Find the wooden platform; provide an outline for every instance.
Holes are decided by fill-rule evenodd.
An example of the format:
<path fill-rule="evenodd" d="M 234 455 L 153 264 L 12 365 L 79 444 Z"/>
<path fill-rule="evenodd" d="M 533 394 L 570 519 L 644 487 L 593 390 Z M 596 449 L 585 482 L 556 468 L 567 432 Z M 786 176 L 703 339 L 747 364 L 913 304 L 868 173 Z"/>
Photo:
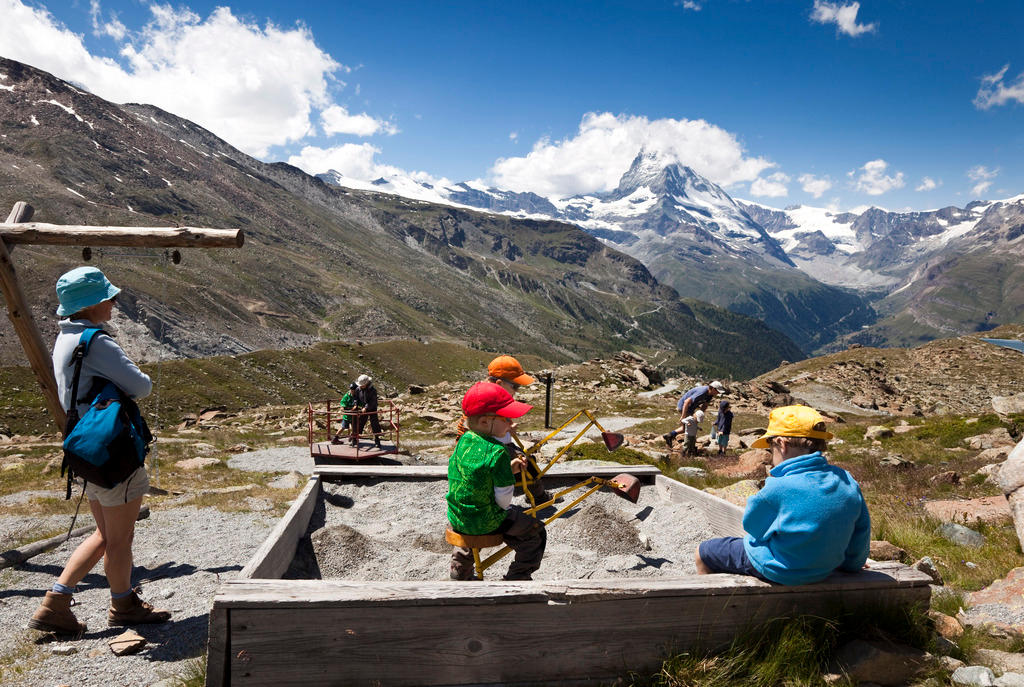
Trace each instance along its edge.
<path fill-rule="evenodd" d="M 372 441 L 360 441 L 357 446 L 351 446 L 346 439 L 341 443 L 324 442 L 314 443 L 310 446 L 310 451 L 316 465 L 328 465 L 352 462 L 394 454 L 398 452 L 397 447 L 391 444 L 383 443 L 379 448 L 374 445 Z"/>
<path fill-rule="evenodd" d="M 655 672 L 666 655 L 693 647 L 726 645 L 738 632 L 767 619 L 809 613 L 831 616 L 845 609 L 881 604 L 928 604 L 930 577 L 898 563 L 873 563 L 871 569 L 853 574 L 837 573 L 819 584 L 790 587 L 770 584 L 751 577 L 726 575 L 507 582 L 366 582 L 331 580 L 280 580 L 308 526 L 324 480 L 373 479 L 443 479 L 444 466 L 358 466 L 319 467 L 295 503 L 237 579 L 220 585 L 210 615 L 207 685 L 350 685 L 573 684 L 608 682 L 631 671 Z M 611 471 L 634 473 L 667 501 L 693 503 L 705 513 L 717 535 L 741 533 L 742 510 L 731 503 L 667 478 L 650 466 L 611 466 Z M 567 479 L 597 471 L 573 469 L 571 463 L 553 469 L 550 476 Z"/>

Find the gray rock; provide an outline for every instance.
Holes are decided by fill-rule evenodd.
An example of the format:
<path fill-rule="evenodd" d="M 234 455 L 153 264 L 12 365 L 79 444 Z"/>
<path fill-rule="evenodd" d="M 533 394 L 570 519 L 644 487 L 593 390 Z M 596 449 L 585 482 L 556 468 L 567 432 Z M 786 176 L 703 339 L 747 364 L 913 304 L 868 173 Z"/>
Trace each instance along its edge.
<path fill-rule="evenodd" d="M 935 584 L 943 586 L 944 582 L 933 560 L 928 556 L 926 556 L 914 563 L 911 567 L 929 576 Z"/>
<path fill-rule="evenodd" d="M 705 478 L 707 473 L 704 469 L 698 467 L 688 466 L 684 466 L 675 470 L 680 477 L 695 478 Z"/>
<path fill-rule="evenodd" d="M 1007 672 L 995 679 L 995 687 L 1024 687 L 1024 674 L 1013 672 Z"/>
<path fill-rule="evenodd" d="M 979 548 L 985 543 L 986 538 L 978 532 L 957 523 L 945 523 L 936 530 L 938 534 L 949 541 L 957 545 L 973 548 Z"/>
<path fill-rule="evenodd" d="M 892 454 L 879 461 L 879 466 L 893 468 L 899 470 L 905 470 L 913 468 L 916 464 L 914 462 L 903 458 L 901 455 L 896 454 Z"/>
<path fill-rule="evenodd" d="M 1024 439 L 1009 452 L 1006 459 L 999 470 L 997 481 L 1004 494 L 1011 494 L 1019 488 L 1024 485 Z"/>
<path fill-rule="evenodd" d="M 122 656 L 136 653 L 146 646 L 147 640 L 132 630 L 128 630 L 123 633 L 109 640 L 109 646 L 115 655 Z"/>
<path fill-rule="evenodd" d="M 175 466 L 180 469 L 187 470 L 198 470 L 221 463 L 218 459 L 211 457 L 196 457 L 194 458 L 188 459 L 176 462 Z"/>
<path fill-rule="evenodd" d="M 994 396 L 992 399 L 992 406 L 996 413 L 1002 415 L 1006 415 L 1024 413 L 1024 393 L 1019 393 L 1012 396 Z"/>
<path fill-rule="evenodd" d="M 865 432 L 864 438 L 867 440 L 878 440 L 894 436 L 894 432 L 893 429 L 885 426 L 869 426 Z"/>
<path fill-rule="evenodd" d="M 278 489 L 292 489 L 307 481 L 306 476 L 299 472 L 295 471 L 290 472 L 280 476 L 269 482 L 267 486 Z"/>
<path fill-rule="evenodd" d="M 1003 446 L 1013 446 L 1015 442 L 1010 435 L 1007 429 L 1003 427 L 996 427 L 987 433 L 974 436 L 964 439 L 964 443 L 970 448 L 975 449 L 988 449 Z"/>
<path fill-rule="evenodd" d="M 830 672 L 845 673 L 854 683 L 863 682 L 873 682 L 883 685 L 903 685 L 929 664 L 931 658 L 929 654 L 909 646 L 875 641 L 867 641 L 858 639 L 841 646 L 836 652 Z"/>
<path fill-rule="evenodd" d="M 952 684 L 965 687 L 994 687 L 995 683 L 995 675 L 989 668 L 982 666 L 966 666 L 957 669 L 951 676 Z"/>
<path fill-rule="evenodd" d="M 978 663 L 988 667 L 997 673 L 1013 673 L 1024 674 L 1024 654 L 987 649 L 978 649 L 975 653 L 975 659 Z"/>
<path fill-rule="evenodd" d="M 70 643 L 55 643 L 50 646 L 50 654 L 61 656 L 68 656 L 77 653 L 78 651 L 77 647 Z"/>

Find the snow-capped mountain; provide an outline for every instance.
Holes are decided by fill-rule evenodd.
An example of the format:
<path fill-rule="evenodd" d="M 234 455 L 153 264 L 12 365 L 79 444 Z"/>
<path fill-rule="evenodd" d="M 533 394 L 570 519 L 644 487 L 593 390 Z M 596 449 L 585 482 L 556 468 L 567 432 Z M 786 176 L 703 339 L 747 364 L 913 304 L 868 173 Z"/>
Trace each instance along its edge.
<path fill-rule="evenodd" d="M 797 342 L 808 353 L 874 319 L 874 314 L 860 295 L 824 284 L 806 275 L 788 258 L 781 245 L 722 188 L 684 165 L 667 163 L 656 154 L 641 151 L 611 192 L 547 199 L 532 193 L 520 193 L 491 188 L 475 182 L 433 187 L 399 175 L 371 182 L 370 188 L 420 199 L 542 219 L 558 219 L 575 224 L 595 237 L 643 262 L 658 280 L 676 289 L 682 296 L 704 300 L 765 321 Z M 345 180 L 335 173 L 320 176 L 325 182 L 345 184 Z"/>
<path fill-rule="evenodd" d="M 750 201 L 734 200 L 724 189 L 681 164 L 667 163 L 656 154 L 640 152 L 613 191 L 560 198 L 497 189 L 478 182 L 433 186 L 398 176 L 359 185 L 321 174 L 326 181 L 505 214 L 567 221 L 642 262 L 659 279 L 682 294 L 760 318 L 791 337 L 809 353 L 848 339 L 871 343 L 907 343 L 1024 320 L 1024 295 L 1008 275 L 1017 275 L 1024 225 L 1024 196 L 922 212 L 891 212 L 874 207 L 860 212 L 835 213 L 823 208 L 800 206 L 778 209 Z M 981 298 L 971 282 L 986 273 L 1011 281 Z M 943 283 L 942 302 L 958 302 L 955 315 L 932 297 Z"/>
<path fill-rule="evenodd" d="M 947 251 L 970 252 L 1005 241 L 1009 230 L 1007 218 L 1024 210 L 1024 195 L 1000 201 L 975 201 L 962 208 L 952 206 L 932 211 L 892 212 L 873 207 L 859 213 L 834 213 L 824 208 L 793 206 L 781 210 L 750 201 L 739 200 L 738 204 L 779 242 L 790 259 L 805 272 L 826 283 L 855 288 L 879 288 L 891 290 L 903 287 L 917 265 Z"/>

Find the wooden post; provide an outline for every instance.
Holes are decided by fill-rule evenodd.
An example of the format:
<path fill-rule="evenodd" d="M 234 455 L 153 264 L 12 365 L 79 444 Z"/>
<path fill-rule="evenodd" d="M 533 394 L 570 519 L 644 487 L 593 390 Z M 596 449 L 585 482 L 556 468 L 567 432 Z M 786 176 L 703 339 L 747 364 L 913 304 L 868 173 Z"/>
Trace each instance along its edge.
<path fill-rule="evenodd" d="M 50 356 L 32 316 L 28 303 L 19 285 L 6 238 L 0 238 L 0 284 L 8 307 L 8 315 L 25 351 L 43 394 L 49 411 L 55 421 L 60 432 L 64 431 L 66 423 L 66 414 L 60 402 Z M 31 206 L 23 202 L 17 202 L 6 221 L 9 225 L 30 219 L 34 212 Z"/>
<path fill-rule="evenodd" d="M 40 223 L 28 223 L 35 211 L 26 203 L 20 200 L 14 206 L 6 222 L 0 225 L 0 286 L 7 304 L 8 314 L 42 390 L 47 406 L 57 425 L 59 432 L 63 432 L 66 424 L 66 413 L 60 403 L 49 352 L 33 319 L 23 292 L 20 287 L 10 253 L 14 244 L 168 247 L 241 247 L 245 238 L 241 230 L 222 230 L 201 228 L 64 226 Z"/>

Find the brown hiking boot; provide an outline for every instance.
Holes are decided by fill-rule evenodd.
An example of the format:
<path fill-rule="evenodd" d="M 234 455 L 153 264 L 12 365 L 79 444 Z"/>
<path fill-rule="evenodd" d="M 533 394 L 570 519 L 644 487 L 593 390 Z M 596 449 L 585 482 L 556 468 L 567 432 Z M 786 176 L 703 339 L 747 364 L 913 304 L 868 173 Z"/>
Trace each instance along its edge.
<path fill-rule="evenodd" d="M 80 623 L 70 609 L 72 602 L 72 595 L 51 591 L 47 591 L 43 600 L 28 623 L 28 627 L 32 629 L 69 635 L 80 635 L 86 631 L 87 627 L 85 623 Z"/>
<path fill-rule="evenodd" d="M 111 599 L 111 604 L 108 614 L 108 625 L 131 625 L 161 623 L 170 619 L 172 613 L 163 609 L 156 609 L 150 604 L 140 599 L 137 593 L 134 589 L 129 596 L 117 599 Z"/>

